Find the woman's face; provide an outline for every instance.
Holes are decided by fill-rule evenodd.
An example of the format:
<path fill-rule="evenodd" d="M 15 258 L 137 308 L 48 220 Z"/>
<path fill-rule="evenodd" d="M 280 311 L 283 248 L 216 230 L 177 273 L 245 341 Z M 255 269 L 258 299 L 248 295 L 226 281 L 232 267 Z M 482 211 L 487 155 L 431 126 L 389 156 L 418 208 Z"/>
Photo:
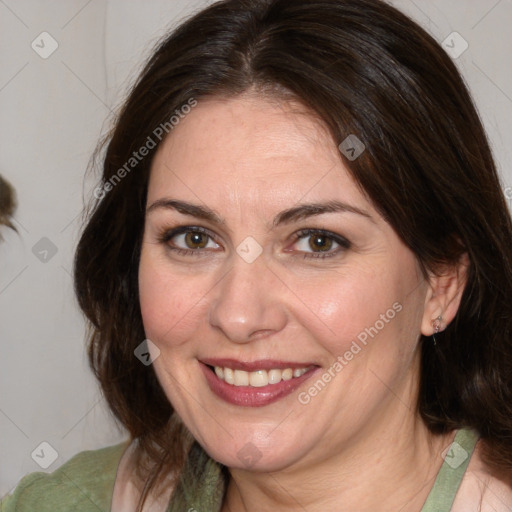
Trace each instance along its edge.
<path fill-rule="evenodd" d="M 339 150 L 320 123 L 296 104 L 274 102 L 245 94 L 233 99 L 203 99 L 173 130 L 154 157 L 149 184 L 145 230 L 139 271 L 140 301 L 146 336 L 161 351 L 153 364 L 160 383 L 180 417 L 211 456 L 229 467 L 271 471 L 311 464 L 342 453 L 367 436 L 383 436 L 402 427 L 415 410 L 419 364 L 417 345 L 424 309 L 427 286 L 414 255 L 370 204 L 345 169 Z"/>

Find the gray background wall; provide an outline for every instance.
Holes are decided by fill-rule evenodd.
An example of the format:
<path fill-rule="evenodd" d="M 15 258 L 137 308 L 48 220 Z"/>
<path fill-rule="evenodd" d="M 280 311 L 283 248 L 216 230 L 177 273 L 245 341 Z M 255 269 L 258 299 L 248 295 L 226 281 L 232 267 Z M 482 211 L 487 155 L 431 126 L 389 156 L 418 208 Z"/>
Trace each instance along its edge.
<path fill-rule="evenodd" d="M 71 274 L 73 253 L 79 231 L 84 196 L 88 198 L 98 176 L 83 177 L 91 154 L 101 134 L 107 129 L 109 112 L 122 100 L 124 92 L 157 39 L 186 15 L 211 2 L 203 0 L 45 0 L 0 0 L 0 172 L 16 187 L 19 203 L 15 221 L 19 234 L 2 229 L 5 241 L 0 248 L 0 497 L 12 489 L 21 476 L 51 463 L 45 471 L 52 471 L 77 452 L 118 442 L 125 437 L 112 420 L 87 366 L 84 348 L 84 324 L 73 297 Z M 512 69 L 510 65 L 512 0 L 396 0 L 391 3 L 419 21 L 440 43 L 456 30 L 470 46 L 456 60 L 471 89 L 491 139 L 508 198 L 512 202 Z M 465 42 L 452 38 L 447 41 L 458 54 Z M 57 50 L 47 56 L 57 43 Z"/>

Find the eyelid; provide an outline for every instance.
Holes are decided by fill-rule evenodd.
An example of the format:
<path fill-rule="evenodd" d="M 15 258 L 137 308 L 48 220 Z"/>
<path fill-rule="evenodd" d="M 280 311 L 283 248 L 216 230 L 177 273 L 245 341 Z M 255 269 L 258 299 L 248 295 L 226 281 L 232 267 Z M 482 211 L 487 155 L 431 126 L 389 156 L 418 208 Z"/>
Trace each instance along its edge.
<path fill-rule="evenodd" d="M 218 236 L 210 230 L 201 226 L 183 225 L 174 228 L 162 229 L 157 237 L 158 242 L 167 245 L 170 250 L 183 254 L 192 254 L 198 256 L 212 250 L 210 247 L 207 251 L 206 248 L 200 249 L 188 249 L 170 244 L 169 242 L 175 237 L 181 234 L 192 232 L 198 232 L 206 235 L 216 244 L 222 248 L 222 244 L 218 240 Z"/>
<path fill-rule="evenodd" d="M 336 256 L 351 248 L 351 242 L 344 237 L 334 232 L 318 228 L 306 228 L 298 231 L 293 234 L 293 241 L 292 245 L 296 244 L 299 240 L 315 235 L 321 235 L 329 238 L 340 246 L 334 250 L 322 252 L 322 251 L 317 252 L 313 251 L 297 251 L 302 254 L 303 254 L 305 259 L 310 258 L 327 258 Z M 288 252 L 292 252 L 290 249 Z"/>
<path fill-rule="evenodd" d="M 328 230 L 317 228 L 306 228 L 298 231 L 294 233 L 295 241 L 312 235 L 319 234 L 330 238 L 336 242 L 341 246 L 347 249 L 351 247 L 351 242 L 341 235 Z"/>
<path fill-rule="evenodd" d="M 165 229 L 161 230 L 160 234 L 158 235 L 159 241 L 163 242 L 167 242 L 175 236 L 181 234 L 189 232 L 198 232 L 203 233 L 209 236 L 214 240 L 218 237 L 213 232 L 206 228 L 199 226 L 187 225 L 183 225 L 173 228 Z"/>
<path fill-rule="evenodd" d="M 334 250 L 322 252 L 308 251 L 294 251 L 286 248 L 284 252 L 297 252 L 303 254 L 305 258 L 325 258 L 337 255 L 351 248 L 352 246 L 351 242 L 340 234 L 327 230 L 319 228 L 304 228 L 292 234 L 292 246 L 300 240 L 312 235 L 321 235 L 329 238 L 340 246 Z M 172 246 L 168 243 L 171 239 L 178 235 L 190 232 L 198 232 L 207 235 L 216 244 L 223 247 L 219 240 L 219 236 L 209 229 L 202 226 L 192 225 L 182 225 L 171 228 L 162 229 L 158 237 L 158 241 L 168 245 L 170 249 L 196 255 L 207 252 L 203 249 L 186 249 L 176 246 Z"/>

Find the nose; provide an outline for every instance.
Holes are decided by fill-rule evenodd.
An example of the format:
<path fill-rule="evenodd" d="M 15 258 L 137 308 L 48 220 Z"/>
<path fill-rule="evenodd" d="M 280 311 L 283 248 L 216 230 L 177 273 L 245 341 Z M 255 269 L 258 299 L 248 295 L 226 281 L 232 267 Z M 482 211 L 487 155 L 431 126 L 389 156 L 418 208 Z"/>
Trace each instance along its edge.
<path fill-rule="evenodd" d="M 285 327 L 287 320 L 287 315 L 282 293 L 283 284 L 267 266 L 262 257 L 252 263 L 247 263 L 235 254 L 235 261 L 231 269 L 218 284 L 210 304 L 209 321 L 212 327 L 221 331 L 230 340 L 237 343 L 247 343 L 255 339 L 281 331 Z"/>

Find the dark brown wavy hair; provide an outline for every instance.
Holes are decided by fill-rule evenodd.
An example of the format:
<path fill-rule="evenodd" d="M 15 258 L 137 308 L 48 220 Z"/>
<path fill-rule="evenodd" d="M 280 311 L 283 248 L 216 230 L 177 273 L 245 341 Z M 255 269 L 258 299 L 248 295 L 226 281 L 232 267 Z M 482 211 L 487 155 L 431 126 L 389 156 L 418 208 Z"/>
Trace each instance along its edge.
<path fill-rule="evenodd" d="M 419 260 L 425 273 L 458 262 L 464 252 L 469 258 L 468 278 L 458 313 L 450 325 L 437 337 L 437 346 L 423 336 L 418 411 L 431 431 L 439 433 L 466 426 L 477 429 L 485 443 L 487 461 L 503 471 L 512 468 L 512 223 L 483 127 L 468 91 L 452 60 L 428 33 L 396 9 L 379 0 L 226 0 L 214 3 L 181 24 L 156 48 L 121 109 L 104 148 L 102 183 L 107 185 L 92 208 L 76 252 L 75 283 L 79 304 L 90 322 L 89 357 L 112 412 L 137 442 L 139 475 L 144 486 L 139 508 L 147 496 L 168 474 L 179 474 L 194 441 L 174 413 L 151 367 L 142 365 L 133 352 L 145 337 L 138 298 L 137 279 L 150 166 L 156 148 L 130 168 L 119 181 L 113 178 L 162 123 L 193 98 L 200 102 L 206 96 L 234 97 L 253 87 L 263 94 L 297 99 L 325 123 L 337 144 L 353 133 L 366 145 L 366 151 L 355 161 L 344 161 L 351 174 L 375 206 Z"/>

